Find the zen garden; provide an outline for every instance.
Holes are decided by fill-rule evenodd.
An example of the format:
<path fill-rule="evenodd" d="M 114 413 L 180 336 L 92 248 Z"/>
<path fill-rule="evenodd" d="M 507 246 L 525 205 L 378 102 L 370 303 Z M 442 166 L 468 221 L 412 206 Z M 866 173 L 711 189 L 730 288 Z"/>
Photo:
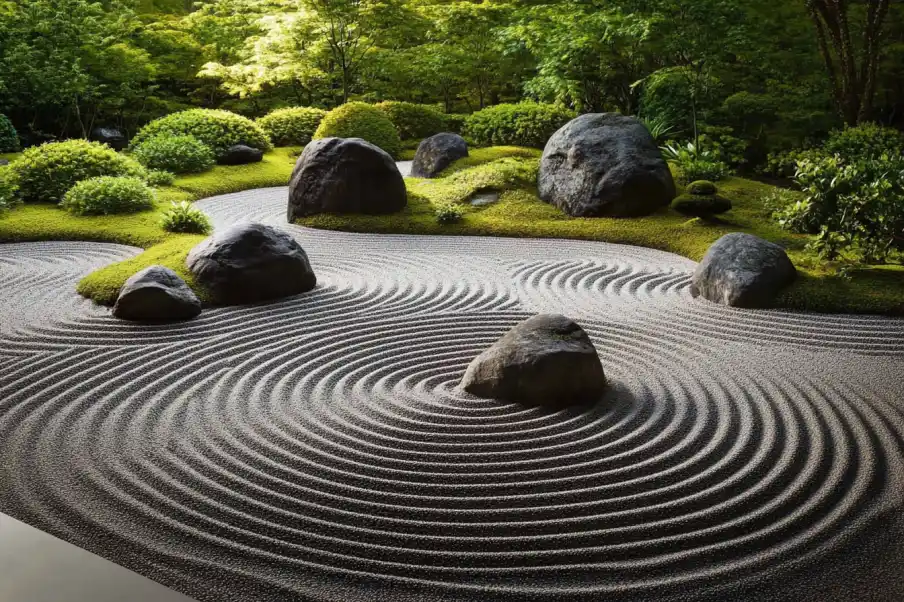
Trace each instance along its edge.
<path fill-rule="evenodd" d="M 373 602 L 904 602 L 904 2 L 880 0 L 0 0 L 0 552 L 20 564 L 0 578 L 3 602 L 142 600 Z M 58 548 L 53 555 L 3 542 L 5 524 Z M 62 557 L 79 559 L 78 580 L 52 563 Z M 114 581 L 132 593 L 109 597 Z"/>

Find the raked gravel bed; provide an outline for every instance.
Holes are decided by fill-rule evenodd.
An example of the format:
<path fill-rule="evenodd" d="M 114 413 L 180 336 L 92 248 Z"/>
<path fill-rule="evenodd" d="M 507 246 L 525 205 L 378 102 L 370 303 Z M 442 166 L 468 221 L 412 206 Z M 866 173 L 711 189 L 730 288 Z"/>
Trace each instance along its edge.
<path fill-rule="evenodd" d="M 274 187 L 198 201 L 218 228 L 242 220 L 262 221 L 288 229 L 308 252 L 320 283 L 308 294 L 267 305 L 212 309 L 184 324 L 142 326 L 121 322 L 74 294 L 80 276 L 140 251 L 118 245 L 64 242 L 0 244 L 0 510 L 202 600 L 419 601 L 904 600 L 904 333 L 904 320 L 729 309 L 689 297 L 692 261 L 668 253 L 604 243 L 553 240 L 350 234 L 285 225 L 286 189 Z M 580 322 L 597 346 L 611 387 L 595 406 L 555 412 L 477 399 L 456 388 L 468 362 L 514 324 L 536 312 L 560 312 Z"/>

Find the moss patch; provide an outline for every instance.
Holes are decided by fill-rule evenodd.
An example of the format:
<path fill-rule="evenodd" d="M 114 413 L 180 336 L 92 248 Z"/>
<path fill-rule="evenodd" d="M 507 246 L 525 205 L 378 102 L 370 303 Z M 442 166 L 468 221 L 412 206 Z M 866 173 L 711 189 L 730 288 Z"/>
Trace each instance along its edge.
<path fill-rule="evenodd" d="M 218 166 L 203 173 L 177 177 L 173 185 L 157 189 L 157 201 L 153 210 L 127 215 L 91 216 L 74 216 L 52 204 L 23 205 L 0 215 L 0 242 L 16 242 L 50 240 L 79 240 L 125 244 L 145 248 L 145 252 L 133 258 L 103 268 L 84 278 L 77 286 L 78 292 L 88 298 L 105 305 L 113 304 L 123 283 L 132 275 L 147 266 L 158 264 L 172 268 L 183 277 L 203 300 L 207 297 L 206 291 L 195 283 L 184 267 L 184 260 L 190 250 L 204 236 L 172 234 L 163 230 L 160 225 L 161 212 L 170 207 L 170 201 L 193 201 L 201 198 L 256 188 L 286 185 L 295 162 L 298 148 L 279 148 L 266 154 L 260 163 L 238 166 Z"/>
<path fill-rule="evenodd" d="M 779 307 L 823 312 L 904 314 L 904 266 L 889 266 L 859 271 L 849 281 L 837 277 L 832 266 L 825 264 L 804 248 L 810 237 L 786 232 L 770 219 L 762 201 L 773 188 L 768 185 L 740 178 L 729 178 L 720 182 L 720 192 L 735 203 L 732 211 L 714 220 L 689 219 L 667 208 L 649 217 L 630 219 L 594 218 L 573 218 L 537 198 L 534 186 L 537 162 L 535 150 L 490 148 L 477 149 L 444 172 L 444 178 L 435 180 L 408 178 L 409 204 L 402 212 L 385 216 L 350 216 L 318 215 L 299 220 L 300 224 L 318 228 L 360 232 L 478 235 L 596 240 L 647 247 L 672 252 L 699 261 L 713 242 L 725 234 L 737 231 L 748 232 L 783 245 L 801 272 L 801 277 L 779 300 Z M 446 203 L 461 203 L 464 214 L 461 222 L 443 225 L 436 222 L 435 210 Z M 487 188 L 502 191 L 499 202 L 483 207 L 475 207 L 466 202 L 474 193 Z"/>

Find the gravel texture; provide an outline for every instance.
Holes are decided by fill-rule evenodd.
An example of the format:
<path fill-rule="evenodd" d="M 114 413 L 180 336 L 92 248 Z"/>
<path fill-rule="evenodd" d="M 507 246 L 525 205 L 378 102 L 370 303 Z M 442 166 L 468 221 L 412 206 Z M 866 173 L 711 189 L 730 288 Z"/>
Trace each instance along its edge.
<path fill-rule="evenodd" d="M 217 228 L 249 218 L 285 227 L 302 243 L 318 276 L 317 289 L 273 304 L 207 310 L 190 323 L 142 326 L 122 322 L 78 299 L 73 288 L 80 275 L 138 251 L 113 244 L 33 243 L 0 246 L 0 510 L 200 599 L 220 602 L 286 600 L 413 602 L 468 601 L 898 601 L 904 594 L 904 321 L 870 317 L 813 315 L 728 308 L 690 297 L 691 260 L 647 249 L 578 241 L 367 235 L 319 231 L 283 224 L 288 190 L 278 187 L 200 201 Z M 584 327 L 599 352 L 610 386 L 597 406 L 557 411 L 477 399 L 456 388 L 469 362 L 515 324 L 537 312 L 566 314 Z"/>

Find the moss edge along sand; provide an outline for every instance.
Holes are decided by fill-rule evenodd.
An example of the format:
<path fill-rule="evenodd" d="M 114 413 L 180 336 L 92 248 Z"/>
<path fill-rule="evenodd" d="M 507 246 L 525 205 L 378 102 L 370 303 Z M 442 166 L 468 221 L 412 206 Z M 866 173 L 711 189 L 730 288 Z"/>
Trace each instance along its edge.
<path fill-rule="evenodd" d="M 630 219 L 572 218 L 538 199 L 534 188 L 540 151 L 513 147 L 472 149 L 471 156 L 454 163 L 438 180 L 407 179 L 410 203 L 404 211 L 386 216 L 320 215 L 303 219 L 299 223 L 310 227 L 356 232 L 479 235 L 597 240 L 656 248 L 699 260 L 711 243 L 730 231 L 745 231 L 784 245 L 802 275 L 779 301 L 779 307 L 825 312 L 904 314 L 904 266 L 884 266 L 857 271 L 850 280 L 836 276 L 834 269 L 803 248 L 809 237 L 787 233 L 770 220 L 762 201 L 773 187 L 741 178 L 729 178 L 718 183 L 721 193 L 734 201 L 734 208 L 720 220 L 707 222 L 664 210 L 650 217 Z M 146 248 L 145 253 L 94 272 L 79 282 L 78 292 L 99 303 L 112 305 L 123 282 L 138 270 L 156 263 L 168 266 L 182 275 L 204 298 L 205 292 L 192 281 L 183 264 L 186 254 L 203 236 L 165 233 L 159 226 L 160 212 L 168 207 L 170 201 L 194 200 L 248 189 L 286 185 L 298 148 L 280 148 L 266 154 L 262 163 L 233 167 L 217 167 L 205 173 L 178 177 L 172 186 L 159 189 L 156 209 L 128 216 L 75 217 L 52 205 L 26 205 L 0 216 L 0 242 L 47 240 L 89 240 L 127 244 Z M 465 214 L 459 223 L 438 224 L 435 209 L 446 204 L 457 204 Z M 500 192 L 499 202 L 476 208 L 467 202 L 474 194 L 489 190 Z"/>

